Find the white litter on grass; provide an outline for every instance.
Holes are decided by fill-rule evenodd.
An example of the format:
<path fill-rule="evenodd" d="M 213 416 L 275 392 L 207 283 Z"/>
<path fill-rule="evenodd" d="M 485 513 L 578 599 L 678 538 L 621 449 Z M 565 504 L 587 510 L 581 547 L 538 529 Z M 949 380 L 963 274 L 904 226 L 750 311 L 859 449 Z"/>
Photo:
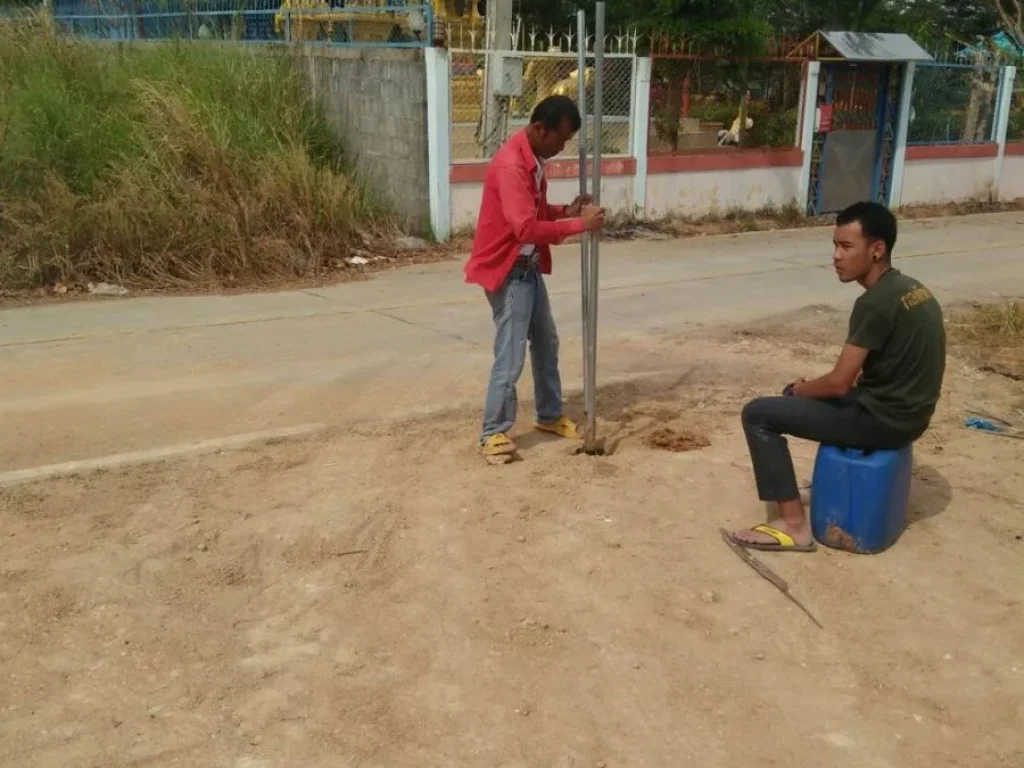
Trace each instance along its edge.
<path fill-rule="evenodd" d="M 350 265 L 355 266 L 359 266 L 369 264 L 370 260 L 364 257 L 360 256 L 355 256 L 346 259 L 346 262 Z"/>
<path fill-rule="evenodd" d="M 422 250 L 428 247 L 428 243 L 421 238 L 406 236 L 398 239 L 395 243 L 399 249 L 407 251 L 416 250 Z"/>
<path fill-rule="evenodd" d="M 89 284 L 88 289 L 90 294 L 98 296 L 123 296 L 128 294 L 129 290 L 123 286 L 102 282 L 97 284 Z"/>

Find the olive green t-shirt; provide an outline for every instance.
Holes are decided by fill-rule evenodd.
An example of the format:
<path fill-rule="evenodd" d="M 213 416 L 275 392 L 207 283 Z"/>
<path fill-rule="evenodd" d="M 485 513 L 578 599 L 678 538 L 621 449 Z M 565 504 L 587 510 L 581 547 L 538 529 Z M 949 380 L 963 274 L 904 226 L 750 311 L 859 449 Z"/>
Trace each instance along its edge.
<path fill-rule="evenodd" d="M 848 343 L 869 350 L 855 394 L 867 410 L 886 425 L 910 432 L 923 432 L 929 424 L 939 397 L 945 369 L 946 345 L 944 323 L 940 306 L 930 291 L 919 282 L 892 268 L 861 295 L 855 303 L 850 319 Z"/>

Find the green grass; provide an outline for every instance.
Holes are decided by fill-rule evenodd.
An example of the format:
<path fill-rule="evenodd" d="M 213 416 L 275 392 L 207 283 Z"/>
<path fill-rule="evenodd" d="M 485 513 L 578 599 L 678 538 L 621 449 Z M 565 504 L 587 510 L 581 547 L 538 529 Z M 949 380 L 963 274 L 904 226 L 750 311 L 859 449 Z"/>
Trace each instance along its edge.
<path fill-rule="evenodd" d="M 53 37 L 37 19 L 23 23 L 0 25 L 0 287 L 20 287 L 64 281 L 104 280 L 152 286 L 243 281 L 276 276 L 315 274 L 347 253 L 350 245 L 390 229 L 390 219 L 349 172 L 326 124 L 306 95 L 291 58 L 233 47 L 197 44 L 124 46 L 73 42 Z"/>

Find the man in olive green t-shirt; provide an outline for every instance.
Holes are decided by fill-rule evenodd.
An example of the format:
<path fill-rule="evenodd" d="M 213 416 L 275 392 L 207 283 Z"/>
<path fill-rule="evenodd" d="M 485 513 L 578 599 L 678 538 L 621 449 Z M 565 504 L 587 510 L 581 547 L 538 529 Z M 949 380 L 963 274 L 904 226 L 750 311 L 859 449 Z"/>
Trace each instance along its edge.
<path fill-rule="evenodd" d="M 892 267 L 892 252 L 896 242 L 897 223 L 889 209 L 875 203 L 857 203 L 839 214 L 835 226 L 833 264 L 841 282 L 858 282 L 865 290 L 853 306 L 847 340 L 832 372 L 811 381 L 798 380 L 785 388 L 782 397 L 757 398 L 744 408 L 742 419 L 761 501 L 777 502 L 780 516 L 772 522 L 732 534 L 733 541 L 745 547 L 769 551 L 814 551 L 815 545 L 800 497 L 785 434 L 840 447 L 867 449 L 898 449 L 916 440 L 927 429 L 940 394 L 945 366 L 945 333 L 941 308 L 932 293 L 922 284 Z"/>

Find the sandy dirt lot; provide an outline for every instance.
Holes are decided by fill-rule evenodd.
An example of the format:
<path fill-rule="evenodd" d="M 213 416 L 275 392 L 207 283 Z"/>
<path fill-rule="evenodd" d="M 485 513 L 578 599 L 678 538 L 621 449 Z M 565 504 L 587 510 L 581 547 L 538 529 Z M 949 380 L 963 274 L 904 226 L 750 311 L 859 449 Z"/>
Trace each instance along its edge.
<path fill-rule="evenodd" d="M 824 624 L 822 631 L 722 545 L 717 528 L 762 520 L 737 415 L 746 399 L 831 364 L 843 316 L 813 308 L 752 327 L 696 330 L 686 335 L 619 336 L 602 347 L 603 361 L 629 360 L 635 375 L 601 387 L 602 430 L 616 450 L 606 458 L 575 457 L 565 443 L 524 436 L 521 461 L 504 468 L 485 467 L 473 450 L 477 413 L 459 409 L 410 421 L 364 420 L 311 439 L 2 491 L 3 555 L 0 565 L 0 765 L 27 768 L 151 766 L 422 768 L 428 766 L 637 768 L 829 765 L 841 768 L 1019 767 L 1024 764 L 1024 504 L 1024 443 L 965 430 L 961 425 L 968 402 L 1007 413 L 1024 407 L 1022 385 L 951 359 L 944 398 L 933 429 L 917 446 L 910 526 L 894 550 L 872 557 L 825 551 L 809 556 L 764 556 Z M 794 445 L 800 477 L 810 477 L 814 446 Z"/>

